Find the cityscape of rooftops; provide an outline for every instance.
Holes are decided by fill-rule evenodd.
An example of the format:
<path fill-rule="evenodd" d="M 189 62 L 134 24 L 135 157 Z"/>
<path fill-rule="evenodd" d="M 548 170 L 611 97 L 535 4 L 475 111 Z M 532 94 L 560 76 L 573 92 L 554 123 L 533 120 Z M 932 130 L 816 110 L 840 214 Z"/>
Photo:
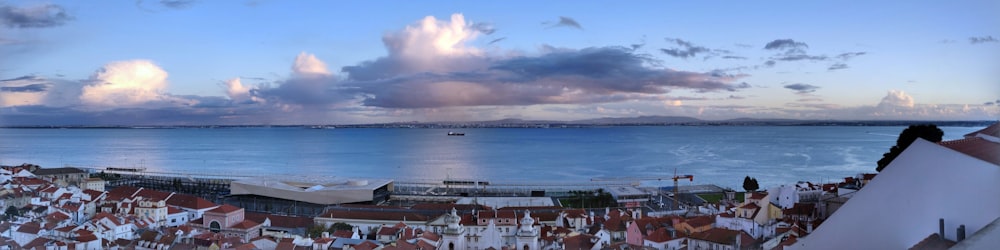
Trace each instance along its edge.
<path fill-rule="evenodd" d="M 1000 249 L 1000 17 L 1000 2 L 981 0 L 948 1 L 600 2 L 165 0 L 110 1 L 0 0 L 0 249 L 418 249 Z"/>

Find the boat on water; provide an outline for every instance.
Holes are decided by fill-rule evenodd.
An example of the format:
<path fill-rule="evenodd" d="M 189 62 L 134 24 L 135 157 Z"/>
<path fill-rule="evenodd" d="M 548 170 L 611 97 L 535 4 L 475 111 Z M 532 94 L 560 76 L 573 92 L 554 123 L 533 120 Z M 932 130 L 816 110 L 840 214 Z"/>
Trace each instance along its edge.
<path fill-rule="evenodd" d="M 452 132 L 450 131 L 446 134 L 449 136 L 464 136 L 465 134 L 466 133 L 456 132 Z"/>

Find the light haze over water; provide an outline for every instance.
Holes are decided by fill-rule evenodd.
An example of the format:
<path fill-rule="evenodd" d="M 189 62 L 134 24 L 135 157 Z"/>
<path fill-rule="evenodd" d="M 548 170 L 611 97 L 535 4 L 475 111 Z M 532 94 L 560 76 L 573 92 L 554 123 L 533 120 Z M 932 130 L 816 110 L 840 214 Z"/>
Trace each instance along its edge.
<path fill-rule="evenodd" d="M 428 129 L 398 129 L 360 128 L 340 129 L 264 128 L 99 129 L 0 129 L 0 165 L 32 163 L 47 167 L 71 166 L 90 167 L 144 167 L 150 171 L 245 175 L 287 175 L 365 177 L 400 179 L 474 179 L 532 181 L 543 182 L 552 180 L 586 182 L 595 177 L 632 177 L 671 176 L 675 167 L 679 174 L 694 174 L 694 181 L 682 184 L 713 184 L 740 189 L 745 175 L 759 179 L 762 188 L 799 181 L 830 181 L 864 172 L 874 172 L 876 161 L 891 147 L 904 127 L 860 126 L 668 126 L 660 127 L 526 128 Z M 941 127 L 947 140 L 957 139 L 982 127 Z M 668 181 L 644 181 L 646 185 L 672 186 Z M 464 132 L 467 136 L 446 136 L 449 131 Z"/>

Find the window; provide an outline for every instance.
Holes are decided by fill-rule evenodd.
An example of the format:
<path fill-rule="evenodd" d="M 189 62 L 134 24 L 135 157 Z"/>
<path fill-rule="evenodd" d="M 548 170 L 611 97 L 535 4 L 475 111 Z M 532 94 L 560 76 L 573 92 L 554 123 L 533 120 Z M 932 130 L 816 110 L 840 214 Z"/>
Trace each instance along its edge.
<path fill-rule="evenodd" d="M 221 231 L 221 226 L 219 222 L 217 221 L 212 221 L 210 225 L 210 230 L 215 233 L 217 233 Z"/>

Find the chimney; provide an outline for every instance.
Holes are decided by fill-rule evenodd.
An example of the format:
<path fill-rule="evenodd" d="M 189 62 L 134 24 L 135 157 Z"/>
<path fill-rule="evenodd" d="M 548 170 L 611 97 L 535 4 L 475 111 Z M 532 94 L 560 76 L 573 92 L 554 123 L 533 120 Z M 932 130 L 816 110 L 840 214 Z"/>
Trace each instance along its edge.
<path fill-rule="evenodd" d="M 966 236 L 965 233 L 966 233 L 965 228 L 966 230 L 964 223 L 957 228 L 957 235 L 956 242 L 960 242 L 964 240 Z"/>
<path fill-rule="evenodd" d="M 943 218 L 939 218 L 939 239 L 944 240 L 945 240 L 945 231 L 944 220 Z"/>
<path fill-rule="evenodd" d="M 321 236 L 323 237 L 321 238 L 330 238 L 329 232 L 323 231 L 325 232 L 322 232 Z"/>
<path fill-rule="evenodd" d="M 812 220 L 808 220 L 806 223 L 807 225 L 806 232 L 808 233 L 812 233 L 813 229 L 813 224 L 814 224 Z"/>

